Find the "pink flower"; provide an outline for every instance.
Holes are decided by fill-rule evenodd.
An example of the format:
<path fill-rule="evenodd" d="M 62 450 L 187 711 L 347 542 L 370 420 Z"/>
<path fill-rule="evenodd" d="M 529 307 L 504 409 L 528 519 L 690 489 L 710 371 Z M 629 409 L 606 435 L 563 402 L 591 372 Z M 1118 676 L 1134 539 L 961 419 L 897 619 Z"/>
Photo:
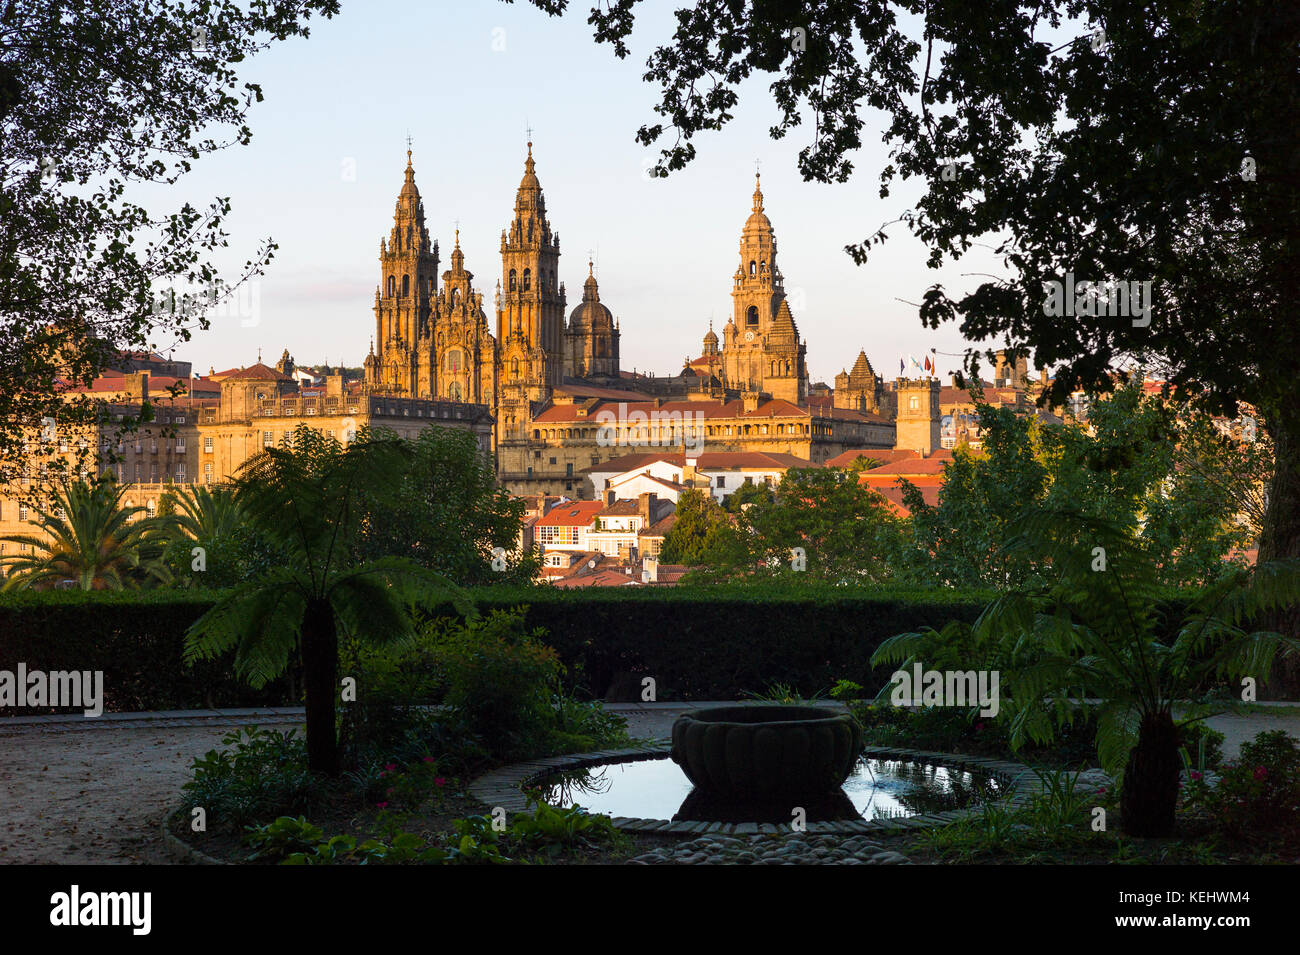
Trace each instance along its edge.
<path fill-rule="evenodd" d="M 1203 775 L 1200 771 L 1192 770 L 1190 776 L 1193 781 L 1200 781 L 1203 779 Z"/>
<path fill-rule="evenodd" d="M 1256 767 L 1253 773 L 1253 778 L 1258 781 L 1264 780 L 1267 776 L 1267 771 L 1265 767 L 1261 765 Z"/>
<path fill-rule="evenodd" d="M 429 756 L 423 757 L 423 762 L 428 763 L 434 763 L 437 761 L 433 757 Z"/>
<path fill-rule="evenodd" d="M 977 722 L 974 727 L 977 732 L 983 730 L 985 724 L 982 722 Z"/>
<path fill-rule="evenodd" d="M 386 802 L 380 802 L 375 805 L 379 809 L 386 809 L 390 805 Z"/>
<path fill-rule="evenodd" d="M 434 784 L 439 787 L 444 786 L 446 781 L 444 777 L 435 777 Z"/>
<path fill-rule="evenodd" d="M 395 763 L 390 763 L 385 765 L 385 770 L 390 771 L 396 770 L 397 768 Z"/>

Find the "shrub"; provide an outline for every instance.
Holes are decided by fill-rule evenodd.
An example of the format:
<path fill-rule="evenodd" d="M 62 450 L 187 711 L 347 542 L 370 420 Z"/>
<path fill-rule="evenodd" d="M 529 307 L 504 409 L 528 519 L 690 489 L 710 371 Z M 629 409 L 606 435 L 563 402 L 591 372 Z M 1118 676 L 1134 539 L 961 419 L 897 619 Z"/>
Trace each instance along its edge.
<path fill-rule="evenodd" d="M 297 814 L 308 811 L 316 791 L 315 781 L 307 769 L 305 742 L 293 728 L 283 732 L 250 726 L 225 735 L 222 739 L 223 749 L 214 749 L 192 761 L 193 780 L 183 785 L 186 809 L 204 808 L 211 823 L 238 827 L 267 818 Z"/>
<path fill-rule="evenodd" d="M 1283 730 L 1260 732 L 1253 741 L 1242 744 L 1240 757 L 1225 764 L 1218 784 L 1209 794 L 1209 808 L 1226 830 L 1241 836 L 1270 833 L 1282 833 L 1292 838 L 1300 837 L 1300 744 Z"/>
<path fill-rule="evenodd" d="M 563 669 L 555 651 L 541 642 L 541 630 L 526 631 L 522 613 L 496 612 L 463 625 L 446 629 L 439 639 L 437 657 L 447 676 L 445 702 L 459 713 L 472 733 L 482 739 L 492 753 L 506 759 L 529 752 L 542 741 L 548 728 L 555 725 L 550 703 Z"/>

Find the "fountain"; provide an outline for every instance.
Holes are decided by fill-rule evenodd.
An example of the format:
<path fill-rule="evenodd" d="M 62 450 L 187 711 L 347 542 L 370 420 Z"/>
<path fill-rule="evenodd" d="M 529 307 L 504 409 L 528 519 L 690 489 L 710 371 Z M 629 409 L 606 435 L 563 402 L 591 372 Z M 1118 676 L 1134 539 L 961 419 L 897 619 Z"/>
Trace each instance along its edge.
<path fill-rule="evenodd" d="M 701 792 L 724 800 L 752 802 L 823 797 L 838 791 L 853 770 L 862 746 L 862 728 L 852 716 L 820 707 L 758 704 L 692 710 L 679 716 L 673 725 L 671 758 Z"/>

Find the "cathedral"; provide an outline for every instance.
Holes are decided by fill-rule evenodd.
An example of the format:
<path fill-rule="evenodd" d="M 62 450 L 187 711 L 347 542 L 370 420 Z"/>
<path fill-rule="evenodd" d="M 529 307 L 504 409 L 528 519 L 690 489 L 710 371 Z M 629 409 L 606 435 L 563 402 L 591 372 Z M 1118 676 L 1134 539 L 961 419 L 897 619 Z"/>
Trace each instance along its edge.
<path fill-rule="evenodd" d="M 501 271 L 494 291 L 495 324 L 490 324 L 473 273 L 466 269 L 457 231 L 449 269 L 438 280 L 439 246 L 429 235 L 409 150 L 389 238 L 380 240 L 380 281 L 374 299 L 375 331 L 364 365 L 363 391 L 376 395 L 481 405 L 494 421 L 492 441 L 500 482 L 515 493 L 581 491 L 578 471 L 627 450 L 596 442 L 591 427 L 539 427 L 547 417 L 572 415 L 581 424 L 598 413 L 597 405 L 674 402 L 681 413 L 716 422 L 708 427 L 713 449 L 783 451 L 818 461 L 850 447 L 892 445 L 893 425 L 880 415 L 880 383 L 862 354 L 841 389 L 838 377 L 833 408 L 811 399 L 805 347 L 785 294 L 773 226 L 765 212 L 761 182 L 756 175 L 751 211 L 741 231 L 738 263 L 732 282 L 733 311 L 719 338 L 710 325 L 700 358 L 688 360 L 680 375 L 660 378 L 629 374 L 620 368 L 620 323 L 602 299 L 591 261 L 580 301 L 566 317 L 566 289 L 560 278 L 560 237 L 549 219 L 530 141 L 510 220 L 500 240 Z"/>

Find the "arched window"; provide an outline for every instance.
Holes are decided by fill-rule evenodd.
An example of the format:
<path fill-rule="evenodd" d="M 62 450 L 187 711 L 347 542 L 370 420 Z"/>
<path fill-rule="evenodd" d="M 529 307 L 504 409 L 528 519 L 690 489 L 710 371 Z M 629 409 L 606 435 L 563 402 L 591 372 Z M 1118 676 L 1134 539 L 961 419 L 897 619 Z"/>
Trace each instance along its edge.
<path fill-rule="evenodd" d="M 395 277 L 390 275 L 388 278 L 387 295 L 392 298 L 395 295 L 396 285 Z"/>
<path fill-rule="evenodd" d="M 511 371 L 513 376 L 518 378 L 520 370 L 519 366 L 519 362 L 517 358 L 512 359 Z"/>
<path fill-rule="evenodd" d="M 547 289 L 547 277 L 544 270 L 539 270 L 539 289 L 544 293 Z"/>
<path fill-rule="evenodd" d="M 456 401 L 462 401 L 462 395 L 461 386 L 457 381 L 450 384 L 449 393 L 451 400 Z"/>
<path fill-rule="evenodd" d="M 758 310 L 756 306 L 750 306 L 746 315 L 746 326 L 757 326 L 759 323 Z"/>
<path fill-rule="evenodd" d="M 402 286 L 402 294 L 404 297 L 410 294 L 410 280 L 409 275 L 403 275 Z"/>
<path fill-rule="evenodd" d="M 523 273 L 523 291 L 529 291 L 531 287 L 531 269 L 525 269 Z"/>
<path fill-rule="evenodd" d="M 751 260 L 749 264 L 749 269 L 750 275 L 756 274 L 756 265 L 755 261 Z"/>
<path fill-rule="evenodd" d="M 511 269 L 508 278 L 508 291 L 512 292 L 516 291 L 516 270 Z"/>
<path fill-rule="evenodd" d="M 446 362 L 446 367 L 449 372 L 457 373 L 462 370 L 461 363 L 462 356 L 460 350 L 454 349 L 447 353 Z"/>

